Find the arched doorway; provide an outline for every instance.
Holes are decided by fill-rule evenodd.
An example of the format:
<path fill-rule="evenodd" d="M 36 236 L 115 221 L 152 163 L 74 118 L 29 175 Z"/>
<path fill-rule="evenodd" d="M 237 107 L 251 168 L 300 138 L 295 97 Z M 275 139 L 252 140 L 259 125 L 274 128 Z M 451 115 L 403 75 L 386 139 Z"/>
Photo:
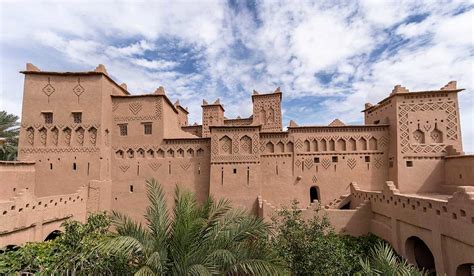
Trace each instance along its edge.
<path fill-rule="evenodd" d="M 316 186 L 312 186 L 310 189 L 310 201 L 312 204 L 315 200 L 320 201 L 319 188 Z"/>
<path fill-rule="evenodd" d="M 45 239 L 45 241 L 53 240 L 61 235 L 61 231 L 57 230 L 52 231 L 49 235 L 48 233 L 48 235 Z"/>
<path fill-rule="evenodd" d="M 417 265 L 418 268 L 423 269 L 427 271 L 429 275 L 436 275 L 435 261 L 432 252 L 423 240 L 415 236 L 411 236 L 413 237 L 408 238 L 405 245 L 407 257 L 409 262 L 413 264 Z"/>
<path fill-rule="evenodd" d="M 458 266 L 458 267 L 456 271 L 456 275 L 459 276 L 469 276 L 474 275 L 474 263 L 468 263 Z"/>

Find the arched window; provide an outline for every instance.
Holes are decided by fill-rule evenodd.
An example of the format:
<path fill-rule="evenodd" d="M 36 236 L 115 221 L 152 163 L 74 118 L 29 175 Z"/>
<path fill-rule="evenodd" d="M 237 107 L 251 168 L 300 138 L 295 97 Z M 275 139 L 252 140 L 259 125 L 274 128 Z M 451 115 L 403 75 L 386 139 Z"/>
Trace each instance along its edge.
<path fill-rule="evenodd" d="M 319 191 L 318 187 L 314 186 L 313 185 L 310 189 L 310 202 L 312 203 L 317 200 L 318 202 L 320 199 L 319 195 Z"/>

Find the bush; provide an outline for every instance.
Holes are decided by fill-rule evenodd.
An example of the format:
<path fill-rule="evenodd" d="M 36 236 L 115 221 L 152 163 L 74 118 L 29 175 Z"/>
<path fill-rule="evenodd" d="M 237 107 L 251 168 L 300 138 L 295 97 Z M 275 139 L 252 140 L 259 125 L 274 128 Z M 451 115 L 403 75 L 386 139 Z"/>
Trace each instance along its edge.
<path fill-rule="evenodd" d="M 273 246 L 280 256 L 286 263 L 288 269 L 292 275 L 345 275 L 352 274 L 361 270 L 360 258 L 366 258 L 369 250 L 379 239 L 374 236 L 356 237 L 336 235 L 327 217 L 321 215 L 319 207 L 315 210 L 315 214 L 311 220 L 305 220 L 302 216 L 302 212 L 298 207 L 298 202 L 294 201 L 290 208 L 286 208 L 278 212 L 277 216 L 272 219 L 276 234 L 272 241 Z"/>
<path fill-rule="evenodd" d="M 15 250 L 8 251 L 0 255 L 0 274 L 12 274 L 17 272 L 21 272 L 53 274 L 53 273 L 85 275 L 94 274 L 123 274 L 129 272 L 128 267 L 124 260 L 119 257 L 103 252 L 97 251 L 97 245 L 107 238 L 110 219 L 103 213 L 90 215 L 85 224 L 75 221 L 67 221 L 62 225 L 65 229 L 64 233 L 57 238 L 50 241 L 29 243 Z"/>

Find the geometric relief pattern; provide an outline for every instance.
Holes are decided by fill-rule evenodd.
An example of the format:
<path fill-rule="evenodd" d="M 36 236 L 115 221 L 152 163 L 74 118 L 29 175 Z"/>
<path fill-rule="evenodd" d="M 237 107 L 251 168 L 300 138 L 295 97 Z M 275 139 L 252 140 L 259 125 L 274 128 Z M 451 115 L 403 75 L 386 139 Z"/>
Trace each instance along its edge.
<path fill-rule="evenodd" d="M 156 171 L 160 168 L 161 164 L 156 162 L 151 162 L 148 164 L 150 168 L 154 171 Z"/>
<path fill-rule="evenodd" d="M 352 170 L 356 166 L 356 162 L 355 158 L 348 158 L 347 162 L 347 166 Z"/>
<path fill-rule="evenodd" d="M 191 165 L 191 163 L 189 162 L 182 162 L 180 165 L 183 170 L 186 171 L 188 170 Z"/>
<path fill-rule="evenodd" d="M 127 164 L 123 164 L 118 167 L 122 170 L 122 172 L 126 173 L 125 172 L 130 168 L 130 165 Z"/>
<path fill-rule="evenodd" d="M 97 129 L 93 127 L 91 127 L 88 131 L 89 133 L 90 143 L 95 146 L 96 145 L 97 133 Z"/>
<path fill-rule="evenodd" d="M 386 136 L 382 136 L 378 141 L 379 146 L 382 150 L 383 149 L 388 145 L 388 141 L 389 142 L 387 137 Z"/>
<path fill-rule="evenodd" d="M 76 132 L 76 140 L 77 144 L 82 146 L 84 143 L 84 132 L 85 132 L 83 128 L 82 127 L 78 127 L 80 128 L 77 128 L 75 132 Z"/>
<path fill-rule="evenodd" d="M 42 92 L 48 97 L 48 104 L 49 102 L 49 97 L 55 92 L 55 88 L 51 85 L 49 76 L 48 78 L 48 84 L 47 84 L 42 88 Z"/>
<path fill-rule="evenodd" d="M 381 168 L 382 167 L 384 163 L 382 157 L 375 157 L 374 160 L 374 164 L 377 169 Z"/>
<path fill-rule="evenodd" d="M 230 155 L 232 152 L 232 143 L 231 139 L 227 136 L 223 136 L 219 141 L 220 149 L 223 155 L 224 154 Z"/>
<path fill-rule="evenodd" d="M 151 121 L 160 119 L 162 115 L 162 108 L 161 99 L 157 97 L 157 98 L 154 99 L 154 111 L 152 115 L 130 116 L 120 116 L 114 117 L 115 122 L 116 121 L 142 121 L 147 120 Z M 136 115 L 141 111 L 142 107 L 142 103 L 136 102 L 129 104 L 129 110 L 135 115 Z M 119 103 L 114 103 L 112 108 L 115 110 L 119 107 Z"/>
<path fill-rule="evenodd" d="M 314 162 L 312 158 L 308 158 L 310 159 L 306 159 L 304 162 L 304 165 L 307 169 L 311 169 L 314 164 Z"/>
<path fill-rule="evenodd" d="M 76 86 L 72 89 L 73 93 L 77 96 L 78 100 L 79 103 L 79 98 L 85 90 L 80 83 L 80 78 L 78 78 L 78 82 Z"/>
<path fill-rule="evenodd" d="M 322 166 L 326 169 L 328 169 L 328 167 L 329 167 L 331 163 L 329 159 L 327 158 L 323 158 L 321 162 Z"/>
<path fill-rule="evenodd" d="M 139 102 L 133 102 L 129 104 L 129 110 L 135 115 L 139 114 L 138 113 L 142 108 L 142 104 Z"/>
<path fill-rule="evenodd" d="M 34 128 L 32 127 L 30 127 L 26 130 L 27 134 L 27 140 L 30 145 L 33 145 L 34 143 Z"/>
<path fill-rule="evenodd" d="M 247 154 L 252 154 L 252 142 L 251 138 L 247 136 L 243 136 L 240 140 L 240 144 L 242 153 Z"/>
<path fill-rule="evenodd" d="M 408 116 L 409 112 L 424 111 L 442 110 L 447 113 L 446 126 L 446 136 L 449 140 L 456 141 L 458 138 L 458 123 L 456 119 L 456 110 L 455 103 L 451 101 L 447 102 L 441 103 L 430 102 L 415 104 L 403 104 L 399 106 L 398 118 L 400 126 L 400 134 L 399 136 L 400 140 L 401 152 L 404 153 L 412 152 L 417 153 L 437 153 L 444 152 L 444 148 L 443 145 L 418 145 L 420 144 L 412 145 L 409 142 L 409 137 Z"/>

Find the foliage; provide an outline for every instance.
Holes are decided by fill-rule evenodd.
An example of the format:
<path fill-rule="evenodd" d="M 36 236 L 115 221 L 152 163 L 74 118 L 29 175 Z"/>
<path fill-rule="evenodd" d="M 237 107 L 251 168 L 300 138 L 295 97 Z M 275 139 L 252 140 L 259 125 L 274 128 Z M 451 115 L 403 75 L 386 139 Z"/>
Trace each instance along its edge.
<path fill-rule="evenodd" d="M 102 274 L 121 274 L 130 272 L 127 268 L 127 264 L 121 259 L 106 252 L 99 252 L 96 246 L 108 236 L 107 232 L 110 222 L 109 218 L 104 214 L 91 214 L 85 224 L 75 221 L 66 221 L 63 225 L 65 232 L 56 239 L 49 241 L 34 243 L 28 243 L 24 246 L 14 251 L 8 251 L 0 255 L 0 274 L 12 274 L 16 272 L 29 272 L 34 273 L 39 272 L 47 274 L 59 273 L 65 275 L 72 274 L 79 275 Z"/>
<path fill-rule="evenodd" d="M 362 268 L 360 275 L 370 275 L 368 276 L 377 275 L 413 275 L 418 276 L 429 275 L 424 271 L 418 270 L 416 266 L 407 263 L 406 259 L 403 259 L 397 255 L 389 244 L 384 242 L 379 242 L 370 250 L 370 254 L 369 258 L 360 259 L 360 263 Z"/>
<path fill-rule="evenodd" d="M 298 207 L 298 201 L 293 201 L 291 208 L 285 208 L 279 212 L 273 219 L 273 224 L 276 231 L 276 235 L 273 240 L 273 246 L 277 251 L 281 258 L 285 260 L 288 270 L 290 270 L 292 275 L 337 275 L 352 274 L 361 269 L 360 264 L 356 261 L 361 257 L 366 257 L 368 250 L 375 242 L 377 238 L 373 236 L 359 237 L 360 238 L 336 235 L 327 217 L 320 214 L 320 209 L 316 208 L 315 215 L 309 220 L 302 217 L 302 212 Z"/>
<path fill-rule="evenodd" d="M 165 196 L 162 188 L 155 180 L 151 180 L 147 182 L 148 197 L 150 204 L 145 213 L 146 225 L 138 224 L 127 217 L 118 213 L 113 213 L 113 224 L 118 232 L 100 247 L 103 251 L 128 257 L 128 262 L 137 270 L 136 275 L 224 275 L 276 275 L 281 274 L 281 268 L 279 262 L 266 241 L 270 232 L 269 226 L 259 218 L 247 215 L 243 210 L 232 210 L 230 204 L 227 200 L 214 201 L 211 197 L 202 205 L 198 205 L 195 197 L 189 192 L 183 192 L 177 187 L 175 193 L 175 203 L 171 216 L 166 206 Z"/>
<path fill-rule="evenodd" d="M 17 155 L 18 140 L 19 132 L 19 127 L 18 116 L 12 114 L 8 114 L 8 113 L 4 111 L 0 111 L 0 160 L 6 160 L 8 161 L 15 160 Z"/>

